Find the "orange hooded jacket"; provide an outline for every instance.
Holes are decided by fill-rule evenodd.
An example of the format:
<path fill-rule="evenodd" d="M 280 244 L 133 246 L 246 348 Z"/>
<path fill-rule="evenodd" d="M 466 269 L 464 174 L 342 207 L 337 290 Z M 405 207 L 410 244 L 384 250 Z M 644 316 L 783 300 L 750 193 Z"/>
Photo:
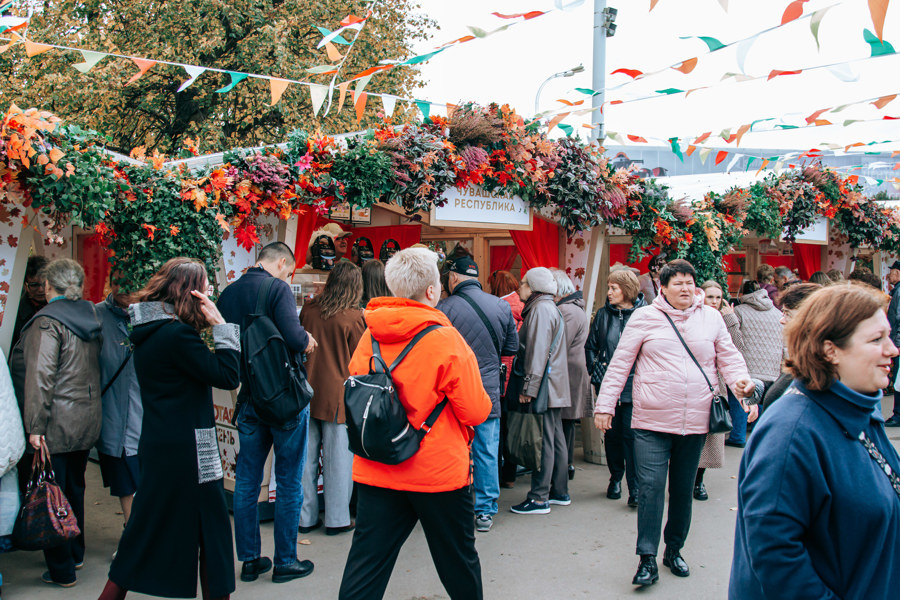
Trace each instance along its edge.
<path fill-rule="evenodd" d="M 351 359 L 349 371 L 352 376 L 369 373 L 369 360 L 372 355 L 372 336 L 378 341 L 384 360 L 389 366 L 413 336 L 426 327 L 436 323 L 444 326 L 425 335 L 394 370 L 392 376 L 400 399 L 406 409 L 410 423 L 418 428 L 445 395 L 449 400 L 430 432 L 424 438 L 417 453 L 399 465 L 388 465 L 356 456 L 353 465 L 353 479 L 358 483 L 390 489 L 419 492 L 441 492 L 459 489 L 470 483 L 469 445 L 473 435 L 472 427 L 485 421 L 491 411 L 491 402 L 482 385 L 477 359 L 463 338 L 442 312 L 410 299 L 384 297 L 372 299 L 364 314 L 368 327 Z"/>

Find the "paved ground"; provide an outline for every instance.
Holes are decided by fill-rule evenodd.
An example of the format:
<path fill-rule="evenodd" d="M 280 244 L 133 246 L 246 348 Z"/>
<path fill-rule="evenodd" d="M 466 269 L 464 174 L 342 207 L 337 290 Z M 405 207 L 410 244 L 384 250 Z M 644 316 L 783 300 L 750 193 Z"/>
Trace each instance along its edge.
<path fill-rule="evenodd" d="M 625 597 L 713 599 L 726 598 L 732 551 L 736 501 L 736 478 L 741 449 L 726 448 L 726 468 L 706 472 L 710 501 L 694 503 L 693 529 L 683 553 L 692 569 L 692 576 L 681 580 L 662 568 L 659 583 L 638 593 L 630 583 L 638 562 L 635 555 L 636 515 L 624 502 L 604 498 L 608 472 L 605 467 L 579 462 L 575 480 L 569 485 L 574 504 L 568 507 L 555 507 L 549 516 L 522 516 L 509 513 L 509 506 L 524 499 L 528 486 L 527 478 L 520 478 L 514 490 L 501 490 L 500 513 L 490 534 L 478 534 L 477 543 L 483 571 L 485 598 L 498 599 Z M 4 578 L 3 597 L 7 600 L 95 600 L 104 586 L 111 555 L 121 529 L 118 502 L 110 498 L 101 487 L 98 466 L 88 465 L 87 519 L 88 551 L 76 588 L 62 589 L 42 584 L 38 578 L 45 569 L 41 554 L 20 552 L 0 556 L 0 570 Z M 266 576 L 251 584 L 239 583 L 233 599 L 336 598 L 352 534 L 330 537 L 319 531 L 301 537 L 310 543 L 298 545 L 301 557 L 311 559 L 317 568 L 311 577 L 285 584 L 273 584 Z M 429 600 L 447 597 L 433 567 L 421 529 L 417 528 L 403 548 L 385 598 L 405 600 Z M 272 524 L 262 524 L 264 554 L 272 555 Z M 900 430 L 888 430 L 896 446 L 900 447 Z M 890 414 L 890 399 L 884 408 Z"/>

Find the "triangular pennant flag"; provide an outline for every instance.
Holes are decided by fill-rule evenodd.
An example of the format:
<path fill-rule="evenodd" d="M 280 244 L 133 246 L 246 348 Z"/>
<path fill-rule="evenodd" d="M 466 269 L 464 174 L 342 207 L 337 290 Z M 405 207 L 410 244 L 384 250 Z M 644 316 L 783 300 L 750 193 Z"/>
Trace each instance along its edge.
<path fill-rule="evenodd" d="M 844 82 L 855 82 L 859 80 L 860 76 L 859 74 L 854 72 L 851 66 L 846 63 L 841 64 L 837 64 L 827 67 L 827 70 L 838 79 Z"/>
<path fill-rule="evenodd" d="M 653 10 L 657 4 L 659 0 L 650 0 L 650 7 L 648 12 Z"/>
<path fill-rule="evenodd" d="M 612 75 L 620 73 L 624 74 L 634 79 L 638 77 L 643 75 L 643 72 L 639 70 L 633 69 L 620 68 L 615 70 L 610 73 Z"/>
<path fill-rule="evenodd" d="M 393 115 L 396 105 L 397 97 L 392 95 L 387 94 L 383 94 L 381 97 L 385 118 L 389 118 Z"/>
<path fill-rule="evenodd" d="M 632 142 L 637 143 L 648 143 L 646 139 L 642 137 L 635 135 L 627 134 L 627 138 Z M 564 113 L 565 117 L 566 116 L 571 113 Z"/>
<path fill-rule="evenodd" d="M 355 87 L 355 92 L 357 99 L 363 93 L 366 86 L 373 76 L 370 75 L 359 78 Z"/>
<path fill-rule="evenodd" d="M 754 156 L 748 156 L 747 166 L 746 164 L 745 172 L 749 171 L 749 169 L 751 165 L 754 161 L 758 159 L 758 157 Z"/>
<path fill-rule="evenodd" d="M 327 86 L 314 84 L 309 84 L 309 90 L 314 116 L 317 116 L 319 111 L 327 96 L 328 88 Z"/>
<path fill-rule="evenodd" d="M 803 4 L 809 0 L 795 0 L 788 5 L 782 17 L 781 24 L 782 25 L 801 17 L 803 13 Z"/>
<path fill-rule="evenodd" d="M 867 29 L 864 29 L 863 35 L 865 42 L 869 44 L 871 48 L 871 57 L 886 55 L 895 54 L 895 50 L 891 44 L 877 36 Z"/>
<path fill-rule="evenodd" d="M 0 48 L 0 54 L 5 53 L 10 47 L 23 39 L 14 31 L 10 33 L 10 41 L 6 44 Z"/>
<path fill-rule="evenodd" d="M 753 131 L 753 127 L 758 123 L 767 121 L 776 120 L 773 118 L 765 118 L 763 119 L 758 119 L 752 122 L 751 124 L 750 131 Z"/>
<path fill-rule="evenodd" d="M 752 124 L 745 124 L 740 127 L 736 135 L 736 146 L 739 147 L 741 142 L 742 137 L 750 130 Z"/>
<path fill-rule="evenodd" d="M 705 165 L 705 163 L 708 157 L 712 150 L 709 148 L 701 148 L 699 153 L 699 157 L 701 161 L 702 162 L 700 163 Z"/>
<path fill-rule="evenodd" d="M 698 58 L 694 57 L 695 58 L 688 59 L 680 63 L 678 66 L 672 67 L 675 70 L 687 74 L 691 73 L 695 68 L 698 62 Z"/>
<path fill-rule="evenodd" d="M 204 67 L 188 65 L 183 65 L 183 68 L 189 77 L 188 80 L 184 81 L 178 89 L 177 92 L 182 92 L 195 82 L 198 77 L 203 74 L 206 70 Z"/>
<path fill-rule="evenodd" d="M 345 81 L 338 85 L 339 93 L 339 99 L 337 112 L 339 113 L 341 111 L 344 104 L 346 95 L 350 82 Z"/>
<path fill-rule="evenodd" d="M 561 123 L 558 125 L 561 130 L 564 131 L 567 136 L 571 136 L 574 130 L 573 126 L 566 124 Z"/>
<path fill-rule="evenodd" d="M 674 88 L 665 88 L 667 89 L 660 90 L 656 90 L 656 93 L 670 95 L 675 94 L 682 93 L 685 91 L 680 89 Z"/>
<path fill-rule="evenodd" d="M 719 0 L 719 2 L 725 12 L 728 12 L 728 0 Z"/>
<path fill-rule="evenodd" d="M 809 116 L 805 119 L 807 124 L 810 124 L 816 121 L 823 113 L 828 112 L 829 108 L 825 108 L 816 111 Z"/>
<path fill-rule="evenodd" d="M 127 86 L 135 82 L 141 77 L 151 68 L 156 64 L 156 61 L 139 58 L 132 58 L 131 60 L 136 64 L 139 70 L 136 74 L 131 77 L 125 85 Z"/>
<path fill-rule="evenodd" d="M 759 36 L 756 35 L 737 44 L 736 53 L 737 63 L 741 73 L 746 74 L 745 63 L 747 55 L 750 49 Z"/>
<path fill-rule="evenodd" d="M 718 152 L 715 159 L 715 165 L 719 164 L 726 158 L 729 153 L 728 152 L 723 150 Z"/>
<path fill-rule="evenodd" d="M 720 42 L 720 41 L 714 38 L 706 36 L 681 36 L 680 39 L 692 39 L 694 38 L 699 39 L 705 43 L 708 47 L 709 52 L 714 52 L 726 46 Z"/>
<path fill-rule="evenodd" d="M 413 57 L 398 64 L 405 65 L 412 65 L 419 64 L 425 62 L 429 60 L 439 53 L 444 51 L 447 48 L 442 48 L 435 51 L 422 55 Z"/>
<path fill-rule="evenodd" d="M 890 0 L 868 0 L 868 4 L 875 31 L 878 39 L 883 39 L 883 30 L 884 22 L 889 3 Z"/>
<path fill-rule="evenodd" d="M 887 104 L 896 99 L 897 95 L 896 94 L 892 95 L 884 96 L 871 103 L 879 109 L 883 109 Z"/>
<path fill-rule="evenodd" d="M 78 70 L 85 75 L 104 58 L 109 55 L 108 54 L 92 51 L 84 50 L 80 50 L 84 62 L 71 65 Z"/>
<path fill-rule="evenodd" d="M 682 162 L 684 162 L 684 157 L 679 146 L 677 137 L 673 137 L 668 140 L 670 142 L 672 151 L 680 160 Z"/>
<path fill-rule="evenodd" d="M 25 46 L 26 54 L 29 58 L 35 56 L 53 49 L 53 46 L 33 42 L 27 39 L 23 38 L 23 42 Z"/>
<path fill-rule="evenodd" d="M 333 43 L 330 42 L 325 44 L 326 53 L 328 58 L 331 62 L 337 62 L 341 61 L 345 57 L 337 49 Z"/>
<path fill-rule="evenodd" d="M 697 147 L 693 145 L 689 145 L 685 151 L 685 155 L 690 156 L 692 156 L 695 151 L 696 151 Z"/>
<path fill-rule="evenodd" d="M 271 102 L 271 106 L 278 104 L 284 92 L 290 84 L 291 82 L 287 80 L 272 78 L 270 80 Z"/>
<path fill-rule="evenodd" d="M 317 48 L 320 48 L 328 42 L 332 42 L 350 46 L 350 42 L 340 36 L 340 30 L 333 32 L 326 28 L 316 26 L 316 29 L 324 36 L 323 40 L 319 42 Z"/>
<path fill-rule="evenodd" d="M 761 167 L 756 171 L 757 175 L 763 170 L 764 170 L 769 163 L 769 159 L 763 159 Z"/>
<path fill-rule="evenodd" d="M 360 93 L 357 93 L 355 101 L 356 117 L 357 124 L 360 124 L 364 112 L 367 101 L 368 95 L 364 92 Z"/>
<path fill-rule="evenodd" d="M 699 144 L 703 142 L 710 137 L 711 133 L 712 132 L 705 132 L 697 138 L 695 139 L 693 143 L 694 145 Z"/>
<path fill-rule="evenodd" d="M 234 72 L 228 72 L 232 81 L 229 84 L 222 88 L 216 90 L 216 93 L 225 93 L 229 92 L 239 83 L 247 78 L 248 74 L 244 73 Z"/>
<path fill-rule="evenodd" d="M 810 20 L 810 28 L 817 45 L 817 49 L 820 49 L 818 34 L 822 20 L 827 12 L 832 7 L 830 6 L 818 10 L 812 13 Z"/>
<path fill-rule="evenodd" d="M 427 122 L 430 118 L 430 103 L 426 101 L 419 100 L 415 100 L 415 103 L 423 116 L 423 120 Z"/>
<path fill-rule="evenodd" d="M 321 65 L 305 69 L 308 73 L 315 74 L 336 74 L 337 72 L 335 66 L 329 65 Z"/>
<path fill-rule="evenodd" d="M 366 18 L 362 18 L 351 14 L 344 18 L 339 24 L 340 26 L 345 27 L 359 23 L 361 23 L 367 19 Z"/>
<path fill-rule="evenodd" d="M 767 80 L 770 80 L 776 77 L 788 75 L 794 75 L 802 73 L 802 70 L 784 70 L 772 69 L 769 74 Z"/>
<path fill-rule="evenodd" d="M 622 140 L 621 136 L 616 132 L 614 132 L 608 131 L 606 135 L 607 139 L 611 139 L 621 145 L 625 144 Z"/>
<path fill-rule="evenodd" d="M 745 155 L 741 154 L 734 154 L 733 158 L 731 160 L 726 168 L 726 172 L 731 172 L 739 160 L 741 158 Z"/>

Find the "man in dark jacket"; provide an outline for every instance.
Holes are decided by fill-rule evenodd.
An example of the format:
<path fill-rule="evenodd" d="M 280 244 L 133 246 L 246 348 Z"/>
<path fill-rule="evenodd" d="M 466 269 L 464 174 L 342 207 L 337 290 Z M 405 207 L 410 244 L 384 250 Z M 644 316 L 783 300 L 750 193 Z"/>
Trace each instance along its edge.
<path fill-rule="evenodd" d="M 35 255 L 28 258 L 23 286 L 23 292 L 21 296 L 15 322 L 10 348 L 14 347 L 20 338 L 22 329 L 38 311 L 48 304 L 44 287 L 45 280 L 41 271 L 49 262 L 45 257 Z"/>
<path fill-rule="evenodd" d="M 891 329 L 890 338 L 896 346 L 900 347 L 900 261 L 895 261 L 890 267 L 887 279 L 892 287 L 890 293 L 891 299 L 888 308 L 887 314 Z M 900 401 L 898 397 L 899 393 L 893 390 L 893 383 L 896 378 L 899 360 L 895 357 L 892 361 L 892 366 L 890 382 L 894 400 L 893 415 L 885 421 L 885 427 L 900 427 Z"/>
<path fill-rule="evenodd" d="M 498 512 L 499 484 L 499 461 L 501 363 L 500 356 L 514 356 L 518 349 L 518 336 L 509 303 L 483 291 L 477 278 L 479 273 L 477 264 L 469 257 L 463 256 L 449 263 L 449 290 L 451 295 L 439 303 L 437 308 L 444 313 L 470 346 L 477 358 L 483 386 L 492 401 L 492 409 L 489 418 L 483 423 L 475 427 L 475 437 L 472 444 L 475 499 L 476 529 L 483 532 L 490 531 L 493 515 Z"/>
<path fill-rule="evenodd" d="M 246 374 L 242 369 L 236 421 L 240 445 L 236 465 L 234 499 L 235 542 L 238 557 L 242 562 L 241 581 L 253 581 L 272 567 L 272 560 L 261 555 L 257 500 L 269 451 L 274 446 L 277 489 L 274 526 L 275 548 L 273 581 L 280 583 L 308 575 L 314 570 L 311 560 L 297 560 L 297 537 L 302 499 L 301 476 L 306 455 L 309 411 L 308 406 L 294 419 L 280 427 L 261 422 L 254 409 Z M 293 352 L 298 354 L 312 352 L 318 344 L 300 325 L 296 310 L 296 301 L 286 280 L 292 273 L 295 265 L 293 253 L 285 243 L 273 242 L 259 252 L 257 264 L 224 290 L 218 302 L 218 308 L 227 322 L 240 324 L 243 331 L 246 318 L 255 312 L 258 293 L 264 281 L 273 276 L 276 280 L 269 290 L 266 311 Z"/>

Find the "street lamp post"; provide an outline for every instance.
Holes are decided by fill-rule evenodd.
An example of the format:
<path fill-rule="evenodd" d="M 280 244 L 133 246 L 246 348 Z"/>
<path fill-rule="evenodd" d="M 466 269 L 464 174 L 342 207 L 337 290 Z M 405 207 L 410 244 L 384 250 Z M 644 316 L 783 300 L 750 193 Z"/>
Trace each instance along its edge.
<path fill-rule="evenodd" d="M 536 115 L 539 112 L 540 96 L 545 85 L 550 81 L 556 78 L 566 77 L 570 77 L 576 74 L 584 71 L 583 65 L 579 64 L 579 65 L 568 70 L 556 73 L 552 75 L 542 82 L 538 89 L 535 99 L 535 106 L 534 111 Z"/>

